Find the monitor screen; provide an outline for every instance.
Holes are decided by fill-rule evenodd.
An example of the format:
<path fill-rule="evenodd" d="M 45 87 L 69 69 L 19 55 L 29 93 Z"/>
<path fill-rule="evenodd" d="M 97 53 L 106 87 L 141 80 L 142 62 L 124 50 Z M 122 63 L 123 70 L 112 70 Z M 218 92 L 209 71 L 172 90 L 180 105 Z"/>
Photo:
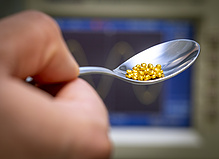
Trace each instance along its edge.
<path fill-rule="evenodd" d="M 126 60 L 136 54 L 152 46 L 166 41 L 178 39 L 193 39 L 194 31 L 193 33 L 194 27 L 191 21 L 184 20 L 140 19 L 127 19 L 81 18 L 55 17 L 62 31 L 65 40 L 72 54 L 78 62 L 80 66 L 102 66 L 110 69 L 114 69 Z M 110 122 L 111 126 L 151 126 L 174 127 L 189 127 L 191 124 L 192 102 L 191 100 L 192 90 L 191 84 L 192 78 L 191 74 L 192 70 L 192 66 L 189 69 L 169 80 L 156 84 L 148 86 L 143 86 L 133 85 L 110 76 L 102 75 L 87 75 L 82 77 L 90 83 L 97 91 L 105 103 L 109 113 Z"/>

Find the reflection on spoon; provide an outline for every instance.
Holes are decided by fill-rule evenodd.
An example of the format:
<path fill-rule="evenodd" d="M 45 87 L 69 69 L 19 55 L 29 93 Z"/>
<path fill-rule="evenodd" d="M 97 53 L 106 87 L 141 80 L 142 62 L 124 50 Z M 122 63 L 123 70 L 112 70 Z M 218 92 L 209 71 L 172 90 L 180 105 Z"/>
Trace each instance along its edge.
<path fill-rule="evenodd" d="M 88 66 L 84 67 L 80 67 L 80 76 L 82 76 L 88 74 L 104 74 L 116 77 L 130 83 L 140 85 L 149 85 L 164 81 L 177 75 L 185 70 L 194 63 L 198 56 L 200 52 L 200 45 L 196 42 L 192 40 L 182 39 L 177 39 L 179 40 L 175 40 L 163 43 L 157 45 L 147 49 L 137 54 L 126 61 L 113 70 L 108 69 L 103 67 Z M 128 69 L 132 69 L 132 67 L 140 63 L 152 63 L 153 65 L 160 64 L 164 73 L 165 77 L 160 78 L 152 80 L 144 81 L 135 80 L 125 77 L 126 71 Z"/>

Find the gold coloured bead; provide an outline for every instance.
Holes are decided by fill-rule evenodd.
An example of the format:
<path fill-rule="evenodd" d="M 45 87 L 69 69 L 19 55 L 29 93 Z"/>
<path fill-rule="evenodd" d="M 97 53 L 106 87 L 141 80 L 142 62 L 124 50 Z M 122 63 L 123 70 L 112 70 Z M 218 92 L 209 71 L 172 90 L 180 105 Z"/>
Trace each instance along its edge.
<path fill-rule="evenodd" d="M 144 80 L 144 76 L 140 76 L 139 75 L 138 80 L 143 81 Z"/>
<path fill-rule="evenodd" d="M 138 76 L 132 76 L 132 79 L 137 80 L 138 78 Z"/>
<path fill-rule="evenodd" d="M 146 77 L 149 81 L 151 78 L 151 76 L 150 75 L 146 75 Z"/>
<path fill-rule="evenodd" d="M 131 74 L 132 72 L 132 70 L 127 70 L 126 72 L 127 74 Z"/>
<path fill-rule="evenodd" d="M 140 67 L 141 72 L 142 71 L 146 70 L 146 68 L 144 67 Z"/>
<path fill-rule="evenodd" d="M 163 73 L 163 70 L 160 70 L 160 73 Z"/>
<path fill-rule="evenodd" d="M 138 78 L 138 73 L 133 73 L 133 76 L 137 76 Z"/>
<path fill-rule="evenodd" d="M 148 74 L 151 75 L 155 74 L 154 73 L 153 69 L 152 71 L 151 69 Z"/>
<path fill-rule="evenodd" d="M 162 77 L 162 75 L 159 71 L 159 73 L 157 73 L 157 77 L 160 78 Z"/>
<path fill-rule="evenodd" d="M 150 80 L 148 78 L 144 77 L 144 81 Z"/>
<path fill-rule="evenodd" d="M 137 70 L 133 70 L 132 73 L 138 73 L 138 71 Z"/>
<path fill-rule="evenodd" d="M 145 69 L 144 74 L 145 76 L 149 74 L 148 73 Z"/>
<path fill-rule="evenodd" d="M 127 79 L 128 78 L 132 78 L 133 74 L 126 74 Z"/>
<path fill-rule="evenodd" d="M 131 69 L 135 70 L 139 69 L 135 66 Z"/>
<path fill-rule="evenodd" d="M 161 70 L 159 68 L 155 67 L 154 70 L 155 72 L 159 72 Z"/>
<path fill-rule="evenodd" d="M 142 67 L 146 67 L 147 66 L 146 63 L 142 63 L 141 65 Z"/>
<path fill-rule="evenodd" d="M 152 75 L 151 78 L 154 79 L 156 78 L 156 75 Z"/>
<path fill-rule="evenodd" d="M 154 71 L 154 75 L 153 73 L 154 76 L 155 74 L 156 78 L 158 73 Z"/>
<path fill-rule="evenodd" d="M 158 64 L 155 66 L 159 69 L 161 69 L 162 68 L 160 64 Z"/>
<path fill-rule="evenodd" d="M 137 64 L 136 67 L 139 68 L 142 66 L 139 64 Z"/>
<path fill-rule="evenodd" d="M 139 75 L 143 76 L 144 75 L 144 71 L 139 71 Z"/>
<path fill-rule="evenodd" d="M 153 64 L 149 63 L 148 66 L 149 69 L 152 69 L 153 68 Z"/>

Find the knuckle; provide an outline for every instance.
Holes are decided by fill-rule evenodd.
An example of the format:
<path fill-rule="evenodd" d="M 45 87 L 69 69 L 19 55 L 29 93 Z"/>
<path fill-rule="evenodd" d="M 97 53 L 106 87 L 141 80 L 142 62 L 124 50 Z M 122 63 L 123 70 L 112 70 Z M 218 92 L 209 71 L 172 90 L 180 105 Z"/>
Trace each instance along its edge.
<path fill-rule="evenodd" d="M 60 30 L 58 25 L 54 19 L 48 15 L 42 12 L 34 10 L 26 10 L 28 11 L 24 11 L 23 14 L 27 19 L 31 19 L 31 22 L 30 27 L 32 27 L 32 31 L 35 31 L 35 33 L 44 33 L 44 35 L 48 36 L 60 34 Z"/>

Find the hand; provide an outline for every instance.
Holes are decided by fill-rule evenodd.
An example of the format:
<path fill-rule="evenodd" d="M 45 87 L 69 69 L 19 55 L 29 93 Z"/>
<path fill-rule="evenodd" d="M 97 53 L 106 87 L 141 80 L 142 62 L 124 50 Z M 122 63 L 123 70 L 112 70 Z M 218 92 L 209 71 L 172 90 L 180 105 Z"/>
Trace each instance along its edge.
<path fill-rule="evenodd" d="M 39 159 L 48 158 L 62 158 L 75 158 L 80 159 L 87 158 L 109 158 L 111 149 L 111 145 L 108 136 L 108 115 L 104 104 L 100 98 L 90 85 L 77 77 L 79 73 L 78 65 L 70 53 L 61 35 L 59 28 L 52 18 L 42 13 L 35 11 L 27 11 L 5 18 L 0 21 L 0 158 L 23 158 Z M 27 76 L 32 76 L 37 85 L 47 88 L 47 92 L 24 82 Z M 48 93 L 53 88 L 57 88 L 58 85 L 58 92 L 56 89 L 55 97 Z"/>

